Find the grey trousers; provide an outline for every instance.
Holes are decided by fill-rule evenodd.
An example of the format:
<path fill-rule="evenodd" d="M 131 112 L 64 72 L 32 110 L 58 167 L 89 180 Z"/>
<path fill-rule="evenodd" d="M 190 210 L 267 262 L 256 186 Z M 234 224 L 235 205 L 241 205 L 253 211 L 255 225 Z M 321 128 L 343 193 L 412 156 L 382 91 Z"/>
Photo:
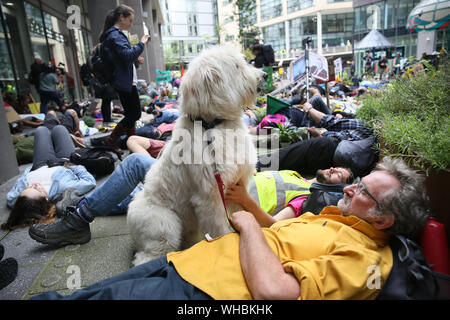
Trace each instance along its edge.
<path fill-rule="evenodd" d="M 58 158 L 58 159 L 65 158 L 70 159 L 70 155 L 76 149 L 67 129 L 61 125 L 56 125 L 51 131 L 47 128 L 42 126 L 37 128 L 34 134 L 33 163 L 31 171 L 35 170 L 45 165 L 48 160 Z"/>

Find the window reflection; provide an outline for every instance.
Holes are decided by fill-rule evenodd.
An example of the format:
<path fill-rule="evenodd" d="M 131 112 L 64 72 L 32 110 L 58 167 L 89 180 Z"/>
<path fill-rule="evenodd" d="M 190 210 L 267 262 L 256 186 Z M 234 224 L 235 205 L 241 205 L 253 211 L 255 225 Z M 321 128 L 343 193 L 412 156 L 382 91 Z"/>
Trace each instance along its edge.
<path fill-rule="evenodd" d="M 263 32 L 264 38 L 265 43 L 270 43 L 275 52 L 282 50 L 286 48 L 285 33 L 285 26 L 284 22 L 276 24 L 263 28 Z"/>

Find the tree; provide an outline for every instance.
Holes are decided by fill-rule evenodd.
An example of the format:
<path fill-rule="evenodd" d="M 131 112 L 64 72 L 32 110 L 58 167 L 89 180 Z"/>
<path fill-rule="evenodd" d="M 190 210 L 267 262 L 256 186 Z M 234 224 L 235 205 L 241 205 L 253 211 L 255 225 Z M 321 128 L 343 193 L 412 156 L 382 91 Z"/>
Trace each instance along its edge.
<path fill-rule="evenodd" d="M 173 48 L 169 46 L 165 46 L 164 49 L 164 55 L 166 70 L 170 70 L 173 66 L 179 64 L 180 62 L 180 58 L 177 52 L 174 52 Z"/>
<path fill-rule="evenodd" d="M 237 0 L 234 4 L 235 8 L 235 14 L 238 18 L 239 28 L 239 40 L 244 49 L 248 48 L 254 41 L 255 37 L 261 33 L 259 28 L 255 25 L 257 21 L 256 10 L 256 1 L 252 0 Z"/>

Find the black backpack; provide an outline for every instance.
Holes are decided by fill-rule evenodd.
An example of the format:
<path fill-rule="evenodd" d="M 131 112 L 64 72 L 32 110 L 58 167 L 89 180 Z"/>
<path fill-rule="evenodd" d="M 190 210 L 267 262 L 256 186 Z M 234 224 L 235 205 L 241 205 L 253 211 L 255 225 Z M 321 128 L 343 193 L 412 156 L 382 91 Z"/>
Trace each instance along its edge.
<path fill-rule="evenodd" d="M 275 58 L 274 51 L 271 45 L 263 45 L 262 47 L 262 51 L 265 61 L 264 65 L 268 66 L 274 63 L 275 62 Z"/>
<path fill-rule="evenodd" d="M 36 86 L 37 85 L 39 85 L 40 81 L 40 74 L 44 71 L 44 67 L 46 67 L 42 64 L 33 63 L 31 66 L 31 70 L 28 75 L 28 81 L 32 84 Z"/>
<path fill-rule="evenodd" d="M 116 154 L 119 160 L 121 160 L 121 156 L 112 149 L 107 147 L 92 147 L 90 148 L 81 148 L 77 149 L 71 154 L 70 159 L 71 162 L 78 165 L 83 165 L 87 171 L 98 176 L 101 176 L 109 174 L 113 172 L 115 168 L 115 163 L 117 159 L 112 154 Z"/>
<path fill-rule="evenodd" d="M 91 69 L 89 65 L 90 64 L 84 63 L 80 68 L 80 75 L 82 82 L 83 86 L 88 86 L 90 85 L 90 81 L 93 77 Z"/>
<path fill-rule="evenodd" d="M 379 300 L 426 300 L 449 299 L 450 276 L 433 271 L 427 262 L 425 257 L 421 248 L 416 242 L 400 235 L 391 236 L 389 244 L 393 254 L 393 266 L 386 282 L 383 286 L 380 293 L 377 298 Z"/>
<path fill-rule="evenodd" d="M 310 193 L 307 198 L 304 202 L 302 206 L 302 214 L 306 212 L 310 212 L 316 215 L 320 214 L 323 208 L 330 205 L 337 205 L 338 201 L 343 197 L 343 189 L 349 184 L 326 184 L 315 182 L 310 187 Z"/>
<path fill-rule="evenodd" d="M 377 142 L 374 136 L 371 136 L 365 139 L 353 141 L 347 140 L 343 140 L 338 144 L 333 157 L 333 162 L 336 167 L 347 167 L 351 169 L 356 177 L 362 177 L 370 173 L 378 159 L 378 152 L 373 149 L 373 145 Z"/>
<path fill-rule="evenodd" d="M 89 59 L 89 65 L 92 72 L 100 83 L 104 85 L 112 83 L 113 77 L 114 65 L 110 62 L 106 56 L 105 51 L 104 44 L 100 42 Z"/>

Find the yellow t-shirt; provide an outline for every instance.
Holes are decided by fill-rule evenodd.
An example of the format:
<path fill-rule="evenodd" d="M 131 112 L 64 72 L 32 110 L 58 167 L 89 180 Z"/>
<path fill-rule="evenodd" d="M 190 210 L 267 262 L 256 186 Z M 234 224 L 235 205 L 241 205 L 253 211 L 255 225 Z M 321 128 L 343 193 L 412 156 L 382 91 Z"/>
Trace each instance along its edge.
<path fill-rule="evenodd" d="M 298 299 L 375 299 L 387 278 L 393 265 L 391 248 L 387 245 L 388 238 L 387 234 L 374 228 L 366 222 L 354 216 L 344 217 L 336 206 L 328 206 L 318 215 L 306 213 L 297 218 L 280 221 L 262 230 L 268 244 L 279 258 L 285 270 L 294 274 L 301 286 L 301 295 Z M 229 233 L 209 242 L 205 240 L 198 243 L 187 250 L 169 253 L 167 257 L 168 262 L 172 262 L 180 276 L 185 280 L 206 293 L 215 299 L 253 299 L 248 289 L 240 266 L 239 249 L 239 234 Z M 377 274 L 381 275 L 378 283 L 375 278 Z"/>

